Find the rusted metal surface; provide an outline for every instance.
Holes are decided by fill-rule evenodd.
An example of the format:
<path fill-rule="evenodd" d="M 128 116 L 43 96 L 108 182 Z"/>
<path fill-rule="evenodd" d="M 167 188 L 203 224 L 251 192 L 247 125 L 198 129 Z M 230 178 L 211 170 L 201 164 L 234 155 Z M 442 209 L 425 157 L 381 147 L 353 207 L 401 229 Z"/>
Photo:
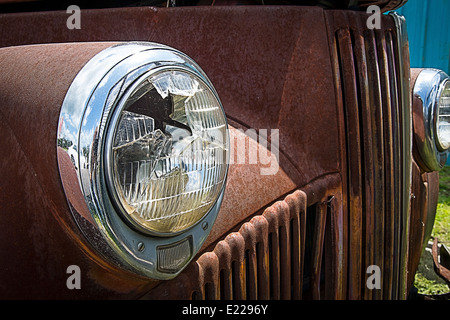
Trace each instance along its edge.
<path fill-rule="evenodd" d="M 255 216 L 240 226 L 238 230 L 230 233 L 210 250 L 206 251 L 177 278 L 157 287 L 143 298 L 149 299 L 264 299 L 299 299 L 303 298 L 316 299 L 342 299 L 345 295 L 345 257 L 339 254 L 345 243 L 344 238 L 331 231 L 338 225 L 343 213 L 339 177 L 335 175 L 325 177 L 305 187 L 306 193 L 302 190 L 297 190 L 265 209 L 263 213 Z M 336 258 L 322 261 L 326 250 Z M 311 230 L 311 244 L 306 243 L 307 228 Z M 306 293 L 304 285 L 305 279 L 308 283 Z M 322 199 L 316 204 L 317 199 Z M 181 286 L 184 290 L 178 290 Z"/>
<path fill-rule="evenodd" d="M 411 213 L 410 236 L 410 241 L 411 245 L 409 249 L 408 278 L 408 285 L 413 286 L 415 275 L 415 271 L 418 267 L 423 249 L 426 245 L 431 235 L 432 227 L 434 222 L 438 200 L 439 189 L 439 178 L 437 172 L 429 173 L 424 173 L 416 163 L 414 163 L 412 175 L 413 179 L 411 194 Z"/>
<path fill-rule="evenodd" d="M 365 9 L 372 5 L 375 5 L 379 7 L 381 12 L 385 12 L 389 11 L 394 10 L 404 5 L 408 0 L 360 0 L 358 3 L 361 8 Z"/>
<path fill-rule="evenodd" d="M 338 101 L 343 110 L 341 121 L 346 124 L 342 132 L 347 149 L 346 161 L 347 165 L 349 232 L 350 243 L 349 258 L 349 297 L 356 299 L 389 298 L 398 297 L 398 289 L 394 284 L 398 283 L 401 271 L 399 267 L 401 257 L 406 256 L 408 252 L 401 252 L 400 232 L 401 228 L 401 203 L 397 198 L 402 190 L 401 179 L 402 170 L 400 149 L 402 120 L 400 116 L 399 72 L 395 25 L 389 17 L 385 17 L 382 21 L 380 30 L 367 30 L 366 25 L 367 16 L 349 12 L 331 11 L 326 14 L 330 35 L 330 45 L 332 49 L 332 58 L 335 65 L 334 72 Z M 366 290 L 362 281 L 362 276 L 369 265 L 380 265 L 383 270 L 383 290 Z"/>
<path fill-rule="evenodd" d="M 83 14 L 83 28 L 81 33 L 69 33 L 59 24 L 67 19 L 65 13 L 3 15 L 0 19 L 2 24 L 2 45 L 81 40 L 153 40 L 181 48 L 197 60 L 207 72 L 218 90 L 230 119 L 236 118 L 247 127 L 280 130 L 280 170 L 275 177 L 261 176 L 256 165 L 234 164 L 230 170 L 229 182 L 221 212 L 208 243 L 213 241 L 239 222 L 294 188 L 328 172 L 338 172 L 338 160 L 335 151 L 339 149 L 333 130 L 333 112 L 328 112 L 328 117 L 319 117 L 333 101 L 333 97 L 320 94 L 321 99 L 308 99 L 302 95 L 309 90 L 311 96 L 317 96 L 329 86 L 329 77 L 318 77 L 311 91 L 303 72 L 313 74 L 312 66 L 299 63 L 308 54 L 326 74 L 329 64 L 325 28 L 320 21 L 322 9 L 264 9 L 252 11 L 247 8 L 229 8 L 210 11 L 206 9 L 193 10 L 159 11 L 147 8 L 98 11 L 88 11 Z M 112 44 L 104 43 L 85 43 L 6 48 L 1 50 L 2 72 L 2 113 L 8 126 L 12 129 L 20 147 L 36 172 L 37 182 L 42 187 L 51 209 L 41 205 L 26 203 L 22 210 L 16 209 L 2 216 L 16 216 L 17 223 L 9 224 L 11 232 L 16 228 L 26 228 L 24 222 L 31 218 L 30 211 L 34 211 L 36 216 L 52 214 L 58 222 L 46 225 L 66 240 L 55 240 L 51 247 L 69 241 L 71 245 L 65 244 L 66 257 L 71 255 L 82 269 L 111 268 L 85 243 L 71 219 L 60 183 L 56 161 L 56 137 L 59 109 L 70 82 L 84 63 L 97 52 Z M 130 280 L 117 270 L 91 272 L 85 283 L 93 281 L 99 288 L 87 295 L 117 296 L 116 289 L 129 296 L 153 284 L 141 279 Z M 39 251 L 36 246 L 39 242 L 23 239 L 22 244 L 28 249 L 22 260 L 32 260 L 31 252 Z M 61 269 L 61 277 L 65 277 L 65 262 L 49 258 L 48 269 Z M 2 198 L 2 205 L 29 199 L 18 192 L 16 197 Z M 4 190 L 17 173 L 20 167 L 9 171 L 3 180 Z M 50 280 L 40 286 L 41 291 L 61 297 L 61 293 L 43 289 L 47 287 L 56 288 Z M 24 285 L 14 291 L 12 295 L 24 294 L 20 288 L 31 292 L 26 284 L 34 281 L 26 277 L 22 279 Z M 190 31 L 176 32 L 180 18 L 192 27 Z M 107 278 L 115 273 L 118 280 L 107 286 L 98 277 Z M 46 278 L 37 265 L 34 273 L 29 273 L 30 278 Z M 320 40 L 303 47 L 301 41 L 305 36 Z M 41 28 L 41 32 L 28 38 L 30 28 Z M 19 26 L 14 37 L 9 37 L 7 29 Z M 200 19 L 210 32 L 197 32 L 203 28 L 198 25 Z M 2 275 L 14 282 L 16 277 L 4 271 Z M 311 35 L 307 23 L 319 26 Z M 12 257 L 17 255 L 16 250 L 3 249 Z M 128 291 L 118 283 L 126 279 Z M 68 292 L 63 285 L 61 291 L 69 296 L 76 292 Z M 284 40 L 276 36 L 282 29 L 285 35 Z M 272 46 L 266 47 L 267 37 L 272 38 Z M 320 144 L 321 148 L 310 148 L 311 144 Z M 301 112 L 297 109 L 299 105 L 305 105 Z M 321 123 L 311 120 L 323 118 Z M 234 50 L 237 44 L 243 50 Z M 5 288 L 11 287 L 5 279 Z M 116 29 L 118 20 L 122 27 Z M 259 197 L 248 197 L 256 193 Z M 327 126 L 327 131 L 319 130 Z"/>
<path fill-rule="evenodd" d="M 347 112 L 344 105 L 343 96 L 345 95 L 348 99 L 352 99 L 354 106 L 357 102 L 356 84 L 354 75 L 355 69 L 353 65 L 351 42 L 349 32 L 341 31 L 336 35 L 341 38 L 343 43 L 339 43 L 339 41 L 332 40 L 333 48 L 332 52 L 335 65 L 335 73 L 338 102 L 343 114 L 341 119 L 342 123 L 349 121 L 358 126 L 357 114 L 358 110 L 353 109 L 353 112 Z M 346 146 L 346 152 L 344 160 L 351 170 L 343 174 L 348 178 L 348 210 L 350 230 L 360 230 L 362 227 L 362 220 L 358 213 L 362 207 L 361 188 L 362 188 L 361 173 L 361 164 L 358 158 L 358 153 L 360 148 L 359 133 L 359 129 L 348 131 L 348 134 L 342 130 L 346 129 L 342 126 L 341 131 L 342 139 L 341 143 Z M 358 273 L 361 268 L 361 259 L 358 257 L 361 255 L 362 245 L 361 233 L 349 231 L 349 237 L 350 241 L 349 256 L 350 261 L 349 266 L 349 273 L 354 280 L 349 283 L 351 296 L 360 290 L 360 285 Z M 347 75 L 341 74 L 340 61 L 338 50 L 343 50 L 344 54 L 341 56 L 348 57 L 347 61 L 343 62 L 342 70 L 347 70 Z M 347 144 L 347 140 L 351 140 L 355 148 L 351 148 Z M 340 81 L 344 81 L 341 77 L 351 81 L 346 85 Z M 354 258 L 355 254 L 358 258 Z"/>
<path fill-rule="evenodd" d="M 129 298 L 133 298 L 153 285 L 153 281 L 135 278 L 107 265 L 85 242 L 71 219 L 60 183 L 56 163 L 56 130 L 58 110 L 71 79 L 76 71 L 85 61 L 86 57 L 111 44 L 72 45 L 35 46 L 26 48 L 15 48 L 0 50 L 0 55 L 4 62 L 11 62 L 12 71 L 3 73 L 3 80 L 11 86 L 9 90 L 4 86 L 2 96 L 4 103 L 1 115 L 5 115 L 3 130 L 11 127 L 15 129 L 11 136 L 18 141 L 16 145 L 8 139 L 4 140 L 3 150 L 24 153 L 25 161 L 14 160 L 14 165 L 10 165 L 11 157 L 2 159 L 2 167 L 9 171 L 2 170 L 2 190 L 11 190 L 2 194 L 3 219 L 8 219 L 14 216 L 15 220 L 3 223 L 2 235 L 24 245 L 24 256 L 18 255 L 15 247 L 10 247 L 6 238 L 2 242 L 4 246 L 1 251 L 12 258 L 2 265 L 2 297 L 24 297 L 23 289 L 31 296 L 44 297 L 42 290 L 46 288 L 59 288 L 66 297 L 76 292 L 69 291 L 63 286 L 55 286 L 55 282 L 65 284 L 65 267 L 75 263 L 83 270 L 90 270 L 89 278 L 83 280 L 83 286 L 91 297 L 101 296 L 118 297 L 125 295 Z M 223 202 L 222 213 L 214 227 L 212 234 L 208 241 L 212 241 L 239 222 L 282 195 L 293 189 L 295 185 L 281 168 L 275 176 L 260 176 L 259 171 L 262 166 L 246 163 L 232 166 L 229 176 L 228 198 Z M 48 252 L 48 262 L 33 258 L 34 253 L 38 255 L 43 242 L 25 238 L 24 233 L 48 230 L 58 235 L 53 242 L 46 244 Z M 45 55 L 50 63 L 42 65 L 43 70 L 35 67 L 32 72 L 24 65 L 17 66 L 12 62 L 19 53 L 25 61 L 32 61 L 36 56 Z M 29 272 L 29 278 L 21 276 L 22 286 L 14 287 L 13 283 L 17 281 L 17 277 L 11 274 L 12 269 L 8 267 L 9 263 L 27 265 L 34 272 Z M 34 174 L 29 174 L 33 183 L 14 183 L 21 171 L 26 170 L 28 164 Z M 65 53 L 72 51 L 74 56 L 66 56 L 71 62 L 70 66 L 59 59 L 59 51 L 62 47 Z M 47 273 L 38 267 L 42 264 L 46 264 L 49 270 L 59 270 L 59 277 L 49 277 Z M 37 196 L 31 198 L 22 192 L 9 188 L 10 183 Z M 28 221 L 31 213 L 36 216 L 36 224 L 28 228 L 24 222 Z M 36 82 L 39 77 L 52 78 L 46 82 L 27 84 L 29 78 Z M 46 92 L 47 84 L 53 88 L 52 95 L 38 96 L 38 92 Z M 68 79 L 51 77 L 55 70 L 60 70 Z M 60 291 L 43 290 L 50 297 L 55 296 L 62 297 Z M 30 283 L 39 283 L 39 292 L 29 291 Z M 61 257 L 70 257 L 71 261 L 50 258 L 53 252 Z M 27 88 L 24 95 L 15 95 L 17 87 Z M 37 114 L 42 106 L 46 106 L 46 114 Z M 33 199 L 44 199 L 45 204 L 33 202 Z M 248 198 L 248 191 L 260 196 Z M 22 68 L 28 70 L 26 79 L 22 73 Z M 6 107 L 20 102 L 16 109 Z M 80 198 L 79 209 L 86 207 Z M 94 290 L 89 287 L 91 283 L 100 288 Z M 250 146 L 255 147 L 256 142 L 249 139 Z M 36 279 L 46 279 L 45 283 L 35 282 Z M 86 222 L 90 220 L 89 213 L 85 213 Z M 14 118 L 15 113 L 20 113 L 22 118 Z M 66 70 L 58 69 L 58 65 L 66 66 Z M 74 175 L 73 183 L 75 187 L 78 181 Z M 3 291 L 15 287 L 9 294 Z M 27 130 L 32 130 L 34 139 L 28 139 L 32 134 Z M 36 98 L 44 99 L 36 104 Z M 20 210 L 18 205 L 27 205 Z M 231 131 L 238 135 L 243 133 L 236 131 Z M 17 232 L 17 230 L 28 230 L 28 232 Z M 43 155 L 38 149 L 46 150 Z M 29 260 L 38 263 L 24 263 Z M 71 165 L 68 157 L 66 165 Z M 66 254 L 60 253 L 63 247 Z"/>
<path fill-rule="evenodd" d="M 419 166 L 421 171 L 430 171 L 427 166 L 422 160 L 417 146 L 424 144 L 426 137 L 424 122 L 423 109 L 423 103 L 420 97 L 416 95 L 415 96 L 412 91 L 411 96 L 412 107 L 413 129 L 413 152 L 415 160 Z M 411 74 L 410 87 L 414 88 L 417 78 L 423 69 L 419 68 L 411 68 Z"/>
<path fill-rule="evenodd" d="M 38 295 L 46 289 L 49 296 L 66 297 L 74 293 L 54 283 L 65 283 L 67 265 L 76 264 L 87 271 L 85 297 L 135 297 L 158 285 L 145 298 L 299 299 L 304 298 L 352 299 L 396 297 L 395 284 L 398 280 L 399 239 L 400 209 L 396 196 L 401 190 L 399 171 L 399 122 L 396 80 L 395 31 L 390 17 L 384 17 L 381 31 L 365 31 L 365 15 L 357 12 L 324 11 L 319 8 L 299 7 L 222 7 L 218 8 L 179 8 L 175 9 L 131 8 L 83 11 L 82 30 L 69 30 L 64 26 L 68 15 L 64 12 L 0 15 L 0 46 L 36 43 L 139 40 L 160 42 L 182 50 L 196 60 L 212 81 L 220 96 L 231 127 L 235 138 L 245 137 L 250 148 L 259 145 L 244 133 L 248 129 L 279 129 L 279 169 L 273 177 L 260 175 L 262 164 L 236 163 L 231 165 L 221 211 L 199 257 L 175 280 L 162 283 L 134 277 L 109 265 L 86 244 L 71 218 L 60 183 L 56 161 L 56 137 L 59 109 L 70 82 L 85 62 L 109 43 L 80 43 L 8 48 L 0 49 L 1 73 L 1 103 L 0 116 L 2 136 L 9 137 L 0 142 L 2 149 L 11 150 L 11 156 L 2 160 L 1 204 L 5 213 L 0 217 L 9 228 L 0 235 L 14 241 L 14 247 L 2 247 L 1 252 L 14 257 L 15 266 L 36 259 L 26 267 L 31 271 L 8 296 Z M 383 292 L 365 290 L 365 268 L 372 263 L 383 266 Z M 12 287 L 18 276 L 4 261 L 2 265 L 1 294 Z M 424 178 L 436 185 L 435 176 L 422 176 L 414 173 L 421 196 L 428 197 L 428 211 L 434 199 L 430 188 L 423 194 Z M 29 288 L 36 278 L 43 279 L 50 274 L 58 274 L 38 283 L 39 292 Z M 426 206 L 412 202 L 418 217 L 422 217 Z M 47 261 L 36 258 L 42 249 Z M 23 190 L 15 183 L 16 178 L 25 184 Z M 44 238 L 42 232 L 52 235 L 44 241 L 34 241 Z M 410 253 L 421 246 L 412 243 Z M 29 33 L 29 29 L 40 29 L 38 34 Z M 20 242 L 28 251 L 20 251 Z M 408 265 L 414 270 L 415 261 Z"/>
<path fill-rule="evenodd" d="M 279 2 L 281 1 L 259 0 L 194 0 L 190 1 L 181 1 L 181 6 L 191 5 L 192 6 L 225 6 L 248 5 L 318 5 L 328 9 L 352 9 L 359 8 L 364 10 L 371 5 L 376 5 L 380 8 L 381 12 L 385 12 L 399 8 L 407 2 L 407 0 L 361 0 L 357 1 L 341 0 L 328 1 L 324 0 L 317 0 L 313 1 L 309 0 L 296 0 Z M 0 5 L 11 4 L 16 4 L 12 8 L 8 8 L 9 12 L 13 12 L 14 9 L 22 11 L 30 11 L 30 9 L 53 10 L 57 9 L 62 10 L 68 6 L 65 2 L 58 4 L 59 3 L 52 4 L 39 0 L 0 0 Z M 180 1 L 167 1 L 162 0 L 158 1 L 151 1 L 152 5 L 160 7 L 176 6 L 180 6 Z M 83 7 L 89 6 L 98 7 L 103 5 L 110 6 L 116 6 L 121 4 L 119 3 L 110 3 L 106 2 L 94 3 L 84 3 Z"/>
<path fill-rule="evenodd" d="M 282 167 L 273 175 L 261 175 L 261 169 L 267 166 L 261 163 L 251 164 L 248 158 L 250 154 L 246 154 L 246 160 L 242 163 L 235 163 L 230 165 L 227 182 L 227 187 L 219 214 L 208 238 L 202 247 L 205 248 L 222 236 L 224 232 L 229 230 L 274 201 L 276 199 L 294 190 L 297 186 L 295 182 L 290 175 L 286 173 Z M 248 146 L 248 150 L 257 150 L 264 147 L 245 134 L 243 130 L 237 130 L 241 127 L 230 119 L 229 123 L 230 133 L 230 142 L 234 139 L 239 142 L 230 145 L 234 150 L 233 154 L 236 155 L 240 146 L 238 143 L 244 143 Z M 280 154 L 280 162 L 286 161 L 283 154 Z M 264 152 L 270 153 L 270 145 Z M 257 197 L 248 196 L 257 194 Z"/>
<path fill-rule="evenodd" d="M 428 208 L 428 183 L 422 179 L 419 167 L 415 163 L 413 166 L 413 182 L 411 191 L 412 195 L 411 203 L 412 205 L 411 210 L 412 214 L 411 219 L 411 242 L 422 245 L 425 240 L 425 225 L 427 220 Z M 416 248 L 416 250 L 410 250 L 409 259 L 409 284 L 412 285 L 414 281 L 414 271 L 418 266 L 421 256 L 422 250 Z"/>
<path fill-rule="evenodd" d="M 421 99 L 417 96 L 412 96 L 412 113 L 414 133 L 413 138 L 413 150 L 414 160 L 412 176 L 411 205 L 411 218 L 410 233 L 411 237 L 410 241 L 412 245 L 409 250 L 408 284 L 413 286 L 415 271 L 419 264 L 422 251 L 425 247 L 431 234 L 435 218 L 439 192 L 439 173 L 430 171 L 422 161 L 417 146 L 425 140 L 425 132 L 423 114 L 423 105 Z M 411 68 L 411 74 L 410 87 L 413 88 L 418 76 L 423 69 L 417 68 Z"/>
<path fill-rule="evenodd" d="M 427 213 L 426 220 L 425 224 L 424 237 L 422 244 L 422 248 L 425 248 L 426 245 L 431 236 L 435 220 L 437 209 L 439 197 L 439 172 L 434 172 L 432 173 L 422 174 L 423 183 L 427 185 L 427 202 L 428 206 L 426 207 Z"/>
<path fill-rule="evenodd" d="M 65 27 L 66 13 L 54 13 L 1 15 L 2 46 L 16 44 L 69 41 L 112 40 L 148 40 L 161 42 L 179 48 L 194 58 L 207 73 L 218 90 L 228 116 L 239 128 L 280 129 L 280 169 L 275 177 L 261 176 L 256 165 L 236 164 L 230 168 L 229 181 L 221 211 L 207 246 L 238 223 L 293 189 L 325 174 L 339 171 L 339 148 L 335 110 L 333 106 L 334 96 L 321 94 L 332 86 L 329 56 L 322 10 L 318 8 L 261 8 L 256 10 L 245 8 L 156 10 L 149 8 L 129 8 L 83 12 L 82 32 L 69 33 Z M 2 113 L 4 120 L 13 131 L 20 147 L 36 174 L 37 183 L 41 186 L 50 207 L 30 203 L 22 193 L 2 199 L 2 204 L 21 201 L 25 207 L 7 212 L 2 217 L 15 215 L 17 223 L 9 224 L 11 232 L 16 227 L 31 231 L 43 226 L 39 223 L 30 230 L 19 222 L 27 220 L 34 209 L 37 217 L 46 216 L 51 212 L 56 222 L 46 225 L 65 240 L 57 240 L 50 247 L 65 243 L 66 256 L 72 256 L 82 269 L 112 268 L 114 273 L 98 271 L 90 273 L 86 283 L 94 282 L 97 289 L 87 295 L 117 296 L 115 289 L 128 296 L 154 284 L 138 279 L 128 281 L 128 276 L 109 266 L 85 243 L 71 219 L 61 186 L 56 163 L 56 129 L 59 110 L 66 91 L 75 75 L 85 62 L 97 52 L 112 44 L 104 43 L 78 43 L 4 48 L 0 51 L 2 65 Z M 36 271 L 22 280 L 24 285 L 11 294 L 23 294 L 33 277 L 46 278 L 35 264 Z M 38 243 L 24 239 L 22 242 L 28 249 L 23 261 L 34 259 L 29 253 L 38 251 Z M 48 269 L 61 269 L 61 277 L 65 277 L 65 262 L 49 258 Z M 13 180 L 19 170 L 20 166 L 9 169 L 3 183 Z M 50 295 L 60 296 L 61 292 L 45 291 L 46 287 L 57 288 L 48 281 L 39 288 Z M 113 276 L 117 277 L 113 285 L 108 285 L 97 278 Z M 16 277 L 4 271 L 1 275 L 13 282 Z M 127 281 L 128 289 L 120 288 L 120 281 Z M 13 255 L 16 251 L 3 248 L 3 252 Z M 69 296 L 76 292 L 67 292 L 64 286 L 60 290 Z M 41 30 L 30 36 L 29 28 Z M 304 57 L 309 57 L 311 63 L 303 64 Z M 177 22 L 185 21 L 182 31 Z M 268 39 L 272 46 L 266 47 Z M 8 33 L 14 29 L 14 36 Z M 316 75 L 309 78 L 305 74 Z M 249 197 L 250 193 L 259 197 Z M 284 37 L 277 36 L 282 32 Z"/>
<path fill-rule="evenodd" d="M 21 44 L 84 41 L 154 41 L 175 47 L 195 59 L 208 75 L 218 92 L 228 117 L 248 128 L 280 129 L 280 148 L 287 158 L 281 165 L 298 185 L 303 185 L 321 174 L 336 172 L 340 167 L 338 135 L 334 105 L 333 87 L 325 21 L 322 9 L 317 7 L 274 7 L 252 6 L 248 7 L 148 8 L 130 8 L 99 10 L 83 10 L 82 29 L 69 31 L 65 26 L 67 15 L 64 11 L 38 14 L 0 15 L 0 24 L 3 25 L 0 46 L 16 45 Z M 30 28 L 40 29 L 39 34 L 30 35 Z M 311 148 L 313 144 L 321 147 Z M 309 63 L 304 63 L 306 56 Z"/>
<path fill-rule="evenodd" d="M 49 13 L 44 16 L 22 14 L 0 16 L 0 23 L 5 24 L 2 46 L 24 43 L 35 43 L 107 40 L 140 40 L 161 42 L 181 50 L 191 56 L 201 65 L 216 87 L 229 116 L 249 128 L 279 128 L 284 134 L 280 135 L 280 147 L 301 173 L 302 185 L 314 178 L 319 171 L 334 172 L 338 164 L 335 147 L 337 132 L 321 130 L 324 126 L 317 119 L 326 117 L 323 122 L 334 123 L 334 110 L 329 110 L 328 105 L 333 105 L 333 95 L 323 95 L 331 88 L 329 55 L 322 9 L 307 7 L 292 8 L 282 7 L 269 8 L 263 7 L 233 7 L 157 9 L 151 8 L 132 8 L 83 11 L 83 25 L 81 30 L 68 30 L 64 27 L 67 16 L 64 12 Z M 322 148 L 310 148 L 310 138 L 322 143 Z M 296 105 L 311 105 L 307 112 L 299 113 Z M 28 30 L 32 25 L 42 31 L 30 37 Z M 14 30 L 14 37 L 10 37 L 9 26 L 20 25 L 20 30 Z M 314 78 L 304 77 L 303 74 L 315 74 Z M 303 63 L 305 57 L 309 57 L 309 64 Z M 183 30 L 178 27 L 183 20 Z"/>
<path fill-rule="evenodd" d="M 432 255 L 435 268 L 436 271 L 438 275 L 442 277 L 446 282 L 450 284 L 450 270 L 448 269 L 440 263 L 439 259 L 438 248 L 438 238 L 435 238 L 433 242 L 432 249 Z"/>
<path fill-rule="evenodd" d="M 83 271 L 81 280 L 84 285 L 84 293 L 93 298 L 106 296 L 123 297 L 138 297 L 141 291 L 147 290 L 152 283 L 123 272 L 104 262 L 83 239 L 70 214 L 61 184 L 56 161 L 56 136 L 59 110 L 70 82 L 81 67 L 90 57 L 111 44 L 87 44 L 78 47 L 71 45 L 37 46 L 22 48 L 0 49 L 0 60 L 2 64 L 1 81 L 1 106 L 0 113 L 2 137 L 1 142 L 1 149 L 4 153 L 0 160 L 1 177 L 0 188 L 2 213 L 0 216 L 2 228 L 0 235 L 0 252 L 9 259 L 2 259 L 0 266 L 0 297 L 5 298 L 64 298 L 77 297 L 81 292 L 68 290 L 65 284 L 68 276 L 66 270 L 69 265 L 78 265 Z M 66 55 L 61 60 L 61 51 Z M 71 62 L 65 64 L 64 59 Z"/>

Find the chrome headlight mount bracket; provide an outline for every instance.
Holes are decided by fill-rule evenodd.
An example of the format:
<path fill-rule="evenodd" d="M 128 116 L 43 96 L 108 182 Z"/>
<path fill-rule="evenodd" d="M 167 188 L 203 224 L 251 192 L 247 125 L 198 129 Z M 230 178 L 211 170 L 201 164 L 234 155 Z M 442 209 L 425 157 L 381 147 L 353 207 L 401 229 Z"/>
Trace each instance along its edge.
<path fill-rule="evenodd" d="M 435 69 L 423 69 L 417 77 L 414 87 L 413 93 L 415 97 L 420 99 L 422 103 L 422 109 L 417 111 L 414 107 L 414 139 L 420 158 L 421 166 L 424 171 L 428 172 L 441 170 L 446 163 L 449 151 L 441 148 L 439 140 L 437 123 L 439 114 L 439 103 L 441 94 L 446 82 L 449 81 L 448 75 L 443 71 Z"/>
<path fill-rule="evenodd" d="M 192 74 L 203 82 L 216 97 L 220 104 L 217 93 L 206 75 L 192 59 L 175 49 L 155 43 L 134 42 L 117 44 L 102 51 L 92 58 L 81 70 L 73 81 L 65 97 L 60 114 L 57 146 L 60 175 L 72 215 L 84 235 L 97 252 L 114 264 L 124 269 L 145 277 L 162 280 L 168 280 L 178 275 L 200 249 L 210 232 L 218 213 L 221 204 L 226 183 L 226 175 L 218 197 L 210 210 L 194 225 L 187 230 L 169 235 L 152 235 L 139 230 L 130 225 L 119 211 L 110 191 L 111 186 L 108 180 L 109 161 L 106 157 L 108 131 L 115 113 L 116 108 L 129 89 L 144 76 L 170 69 L 179 70 Z"/>

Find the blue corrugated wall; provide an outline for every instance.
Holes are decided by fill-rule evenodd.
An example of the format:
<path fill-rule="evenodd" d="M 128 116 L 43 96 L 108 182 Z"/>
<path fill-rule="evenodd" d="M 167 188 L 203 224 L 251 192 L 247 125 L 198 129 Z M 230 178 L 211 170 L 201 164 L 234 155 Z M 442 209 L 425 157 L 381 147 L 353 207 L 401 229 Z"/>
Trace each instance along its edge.
<path fill-rule="evenodd" d="M 396 11 L 406 18 L 410 49 L 410 53 L 411 67 L 416 68 L 424 67 L 441 69 L 450 75 L 450 0 L 409 0 L 406 4 Z M 450 166 L 450 157 L 445 165 Z"/>
<path fill-rule="evenodd" d="M 450 75 L 450 0 L 408 0 L 407 4 L 395 11 L 406 17 L 410 46 L 411 67 L 429 67 L 441 69 Z"/>

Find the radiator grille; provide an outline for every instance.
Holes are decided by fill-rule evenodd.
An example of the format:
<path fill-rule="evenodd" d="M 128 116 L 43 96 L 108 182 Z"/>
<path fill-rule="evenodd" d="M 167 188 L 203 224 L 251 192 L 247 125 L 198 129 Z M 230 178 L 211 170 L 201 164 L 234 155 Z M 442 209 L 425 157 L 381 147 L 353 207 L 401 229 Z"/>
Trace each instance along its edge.
<path fill-rule="evenodd" d="M 335 210 L 340 204 L 335 196 L 324 196 L 325 200 L 307 206 L 308 201 L 305 192 L 298 190 L 267 208 L 262 214 L 254 216 L 251 220 L 243 224 L 237 232 L 232 232 L 216 244 L 213 250 L 204 253 L 175 279 L 153 290 L 150 298 L 190 299 L 199 300 L 217 299 L 230 300 L 307 299 L 336 298 L 338 294 L 338 281 L 333 279 L 342 272 L 336 270 L 338 264 L 335 260 L 338 242 L 332 232 L 335 219 L 339 217 L 340 210 Z"/>
<path fill-rule="evenodd" d="M 402 185 L 402 170 L 408 170 L 402 166 L 403 156 L 411 157 L 403 152 L 402 128 L 407 119 L 402 116 L 402 98 L 399 51 L 396 35 L 396 27 L 392 19 L 385 17 L 382 29 L 369 30 L 365 28 L 366 18 L 360 15 L 333 12 L 328 15 L 329 26 L 334 32 L 331 37 L 335 74 L 336 92 L 340 106 L 343 111 L 344 133 L 346 148 L 348 201 L 349 235 L 348 296 L 353 299 L 391 299 L 399 296 L 399 282 L 402 254 L 401 229 L 404 222 L 402 197 L 402 192 L 408 192 L 408 185 Z M 369 290 L 365 284 L 366 269 L 372 265 L 380 266 L 383 287 L 379 290 Z M 339 27 L 344 20 L 349 27 Z"/>
<path fill-rule="evenodd" d="M 215 277 L 205 279 L 204 285 L 194 292 L 193 298 L 230 299 L 300 299 L 303 294 L 303 261 L 305 254 L 305 238 L 301 236 L 306 234 L 306 218 L 307 212 L 311 212 L 311 208 L 306 209 L 306 197 L 304 193 L 298 192 L 277 203 L 265 210 L 264 214 L 256 216 L 242 226 L 238 232 L 231 233 L 222 241 L 218 243 L 213 252 L 203 255 L 198 261 L 200 268 L 204 270 L 212 267 L 210 260 L 219 260 L 210 275 L 219 275 L 219 279 Z M 310 287 L 314 295 L 318 294 L 320 275 L 320 263 L 322 255 L 325 215 L 314 228 L 318 233 L 314 240 L 308 244 L 312 246 L 310 256 L 317 259 L 310 259 L 311 267 Z M 320 216 L 326 214 L 321 212 Z M 220 270 L 216 269 L 221 266 Z"/>

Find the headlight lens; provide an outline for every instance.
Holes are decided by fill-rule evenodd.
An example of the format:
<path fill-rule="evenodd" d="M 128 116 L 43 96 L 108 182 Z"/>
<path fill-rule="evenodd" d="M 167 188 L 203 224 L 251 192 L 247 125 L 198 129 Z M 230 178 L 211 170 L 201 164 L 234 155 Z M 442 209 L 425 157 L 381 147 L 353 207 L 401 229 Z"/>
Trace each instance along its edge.
<path fill-rule="evenodd" d="M 185 70 L 170 69 L 143 76 L 124 98 L 120 105 L 117 125 L 108 132 L 111 142 L 110 151 L 110 189 L 124 218 L 141 231 L 159 235 L 179 233 L 193 226 L 205 216 L 217 200 L 225 180 L 227 155 L 226 134 L 226 119 L 220 103 L 209 87 L 197 76 Z"/>
<path fill-rule="evenodd" d="M 450 81 L 447 80 L 444 84 L 441 93 L 439 101 L 437 122 L 438 144 L 441 150 L 444 151 L 450 148 Z"/>

